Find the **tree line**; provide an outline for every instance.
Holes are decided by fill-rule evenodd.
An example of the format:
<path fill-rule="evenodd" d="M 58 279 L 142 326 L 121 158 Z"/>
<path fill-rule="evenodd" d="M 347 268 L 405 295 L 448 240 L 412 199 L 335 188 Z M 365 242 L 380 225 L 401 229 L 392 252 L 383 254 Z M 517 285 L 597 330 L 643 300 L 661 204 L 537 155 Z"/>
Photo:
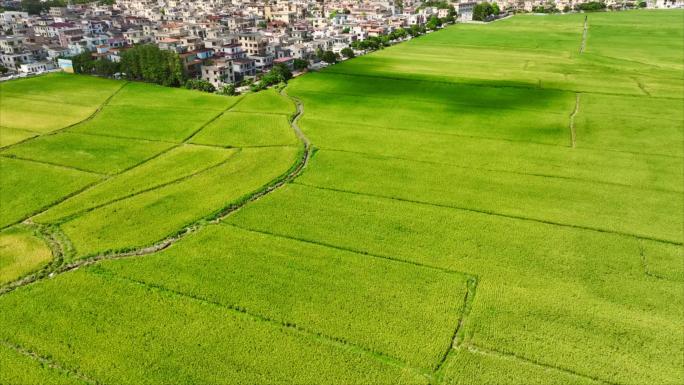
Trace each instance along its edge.
<path fill-rule="evenodd" d="M 181 60 L 177 53 L 159 49 L 156 45 L 146 44 L 133 47 L 122 52 L 120 61 L 116 62 L 103 58 L 94 58 L 91 52 L 87 51 L 71 57 L 74 73 L 92 74 L 111 77 L 118 73 L 123 73 L 127 79 L 149 82 L 172 87 L 178 87 L 185 84 L 186 78 Z"/>
<path fill-rule="evenodd" d="M 66 7 L 68 2 L 65 0 L 50 0 L 46 1 L 36 0 L 21 0 L 18 9 L 13 9 L 5 5 L 4 9 L 9 10 L 20 10 L 35 15 L 48 11 L 52 7 Z M 115 0 L 72 0 L 71 2 L 75 4 L 85 4 L 93 2 L 99 2 L 102 4 L 106 4 L 110 5 L 114 4 Z"/>
<path fill-rule="evenodd" d="M 74 73 L 112 77 L 118 74 L 130 80 L 141 81 L 158 84 L 170 87 L 182 87 L 211 93 L 216 92 L 225 95 L 234 95 L 236 91 L 234 84 L 227 84 L 217 90 L 213 84 L 205 80 L 188 78 L 178 54 L 172 51 L 162 50 L 152 44 L 136 45 L 126 50 L 121 53 L 119 62 L 112 61 L 105 58 L 95 58 L 91 52 L 87 51 L 71 57 Z M 293 75 L 289 68 L 283 64 L 275 64 L 269 72 L 262 76 L 258 82 L 249 83 L 251 90 L 255 92 L 277 84 L 285 84 Z M 304 69 L 308 66 L 308 62 L 300 59 L 295 59 L 295 69 Z"/>

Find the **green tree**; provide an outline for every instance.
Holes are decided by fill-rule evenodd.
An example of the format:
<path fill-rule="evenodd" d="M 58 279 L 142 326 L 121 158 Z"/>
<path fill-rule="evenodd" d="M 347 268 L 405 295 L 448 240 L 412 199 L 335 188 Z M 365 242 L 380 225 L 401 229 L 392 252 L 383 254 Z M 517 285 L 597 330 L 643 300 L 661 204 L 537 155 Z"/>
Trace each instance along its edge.
<path fill-rule="evenodd" d="M 278 82 L 286 82 L 292 78 L 292 73 L 287 65 L 280 63 L 273 65 L 273 68 L 268 72 L 272 74 L 278 78 Z"/>
<path fill-rule="evenodd" d="M 337 55 L 336 55 L 331 51 L 325 51 L 322 55 L 321 59 L 327 63 L 329 64 L 333 64 L 337 62 Z"/>
<path fill-rule="evenodd" d="M 578 5 L 578 9 L 585 11 L 594 11 L 605 10 L 606 6 L 606 4 L 602 2 L 595 1 L 591 1 L 591 2 L 580 4 Z"/>
<path fill-rule="evenodd" d="M 218 90 L 219 94 L 228 96 L 232 96 L 236 95 L 236 89 L 234 84 L 227 84 L 223 86 Z"/>
<path fill-rule="evenodd" d="M 212 93 L 216 91 L 215 86 L 209 82 L 205 80 L 201 79 L 190 79 L 185 82 L 185 88 L 197 90 Z"/>
<path fill-rule="evenodd" d="M 487 2 L 483 2 L 475 5 L 473 9 L 473 20 L 484 21 L 490 16 L 494 13 L 494 9 L 491 4 Z"/>
<path fill-rule="evenodd" d="M 300 59 L 294 59 L 293 64 L 293 68 L 300 71 L 308 68 L 309 64 L 308 60 Z"/>
<path fill-rule="evenodd" d="M 429 30 L 435 30 L 440 26 L 442 25 L 442 21 L 436 16 L 435 15 L 431 16 L 427 23 L 425 27 Z"/>
<path fill-rule="evenodd" d="M 354 58 L 355 56 L 353 49 L 347 47 L 343 49 L 342 48 L 341 53 L 342 55 L 347 58 Z"/>
<path fill-rule="evenodd" d="M 144 45 L 138 45 L 123 52 L 121 56 L 121 71 L 125 73 L 128 78 L 134 80 L 140 80 L 168 86 L 177 87 L 185 84 L 185 76 L 183 66 L 177 53 L 171 51 L 161 50 L 155 45 L 148 44 Z"/>
<path fill-rule="evenodd" d="M 457 13 L 453 5 L 449 6 L 448 12 L 446 17 L 445 20 L 448 23 L 453 23 L 456 21 Z"/>

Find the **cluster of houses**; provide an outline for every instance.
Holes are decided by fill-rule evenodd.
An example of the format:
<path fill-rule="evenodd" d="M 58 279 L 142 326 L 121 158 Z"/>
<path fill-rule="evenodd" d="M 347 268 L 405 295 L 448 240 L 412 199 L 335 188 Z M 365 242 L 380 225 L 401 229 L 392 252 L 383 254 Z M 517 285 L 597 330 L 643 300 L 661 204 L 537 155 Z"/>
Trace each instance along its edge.
<path fill-rule="evenodd" d="M 122 51 L 136 44 L 155 44 L 160 48 L 178 53 L 188 75 L 206 80 L 218 87 L 224 84 L 238 82 L 266 71 L 276 63 L 291 64 L 295 59 L 316 60 L 316 53 L 320 50 L 338 53 L 355 41 L 386 34 L 396 29 L 426 24 L 433 15 L 444 19 L 449 11 L 444 5 L 455 8 L 459 22 L 471 22 L 473 9 L 477 2 L 472 0 L 439 1 L 419 0 L 115 0 L 111 6 L 101 2 L 52 7 L 38 15 L 8 9 L 21 9 L 17 0 L 0 0 L 4 10 L 0 15 L 0 69 L 5 73 L 40 73 L 58 67 L 59 59 L 91 51 L 93 56 L 118 61 Z M 494 0 L 502 10 L 512 11 L 531 10 L 549 0 Z M 650 0 L 653 7 L 683 7 L 684 0 Z M 555 0 L 559 9 L 590 0 Z"/>

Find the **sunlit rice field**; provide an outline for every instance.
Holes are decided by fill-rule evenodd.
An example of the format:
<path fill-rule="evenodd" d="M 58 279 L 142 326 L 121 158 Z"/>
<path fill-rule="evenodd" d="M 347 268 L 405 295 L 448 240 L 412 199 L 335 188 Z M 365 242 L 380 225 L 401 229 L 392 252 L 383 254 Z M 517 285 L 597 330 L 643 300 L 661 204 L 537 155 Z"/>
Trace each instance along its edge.
<path fill-rule="evenodd" d="M 488 24 L 461 24 L 293 79 L 283 93 L 273 90 L 233 97 L 59 73 L 0 84 L 0 384 L 683 384 L 684 372 L 684 10 L 615 12 L 545 16 L 522 15 Z"/>

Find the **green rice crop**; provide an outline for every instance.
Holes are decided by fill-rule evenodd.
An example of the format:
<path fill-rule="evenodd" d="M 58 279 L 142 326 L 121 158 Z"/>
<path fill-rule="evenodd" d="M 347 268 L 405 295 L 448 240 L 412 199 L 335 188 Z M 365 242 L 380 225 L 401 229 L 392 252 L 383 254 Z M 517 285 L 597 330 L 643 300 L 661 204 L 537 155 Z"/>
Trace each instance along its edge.
<path fill-rule="evenodd" d="M 190 141 L 194 143 L 230 147 L 257 146 L 296 145 L 297 140 L 286 116 L 274 114 L 266 114 L 230 112 L 223 115 L 206 127 Z"/>
<path fill-rule="evenodd" d="M 286 93 L 302 101 L 304 114 L 297 121 L 314 150 L 300 176 L 272 191 L 264 188 L 295 168 L 303 154 L 287 121 L 296 111 L 294 102 L 272 89 L 235 98 L 149 85 L 58 75 L 3 83 L 2 132 L 9 132 L 7 144 L 80 121 L 118 91 L 91 119 L 57 134 L 33 137 L 2 151 L 2 222 L 7 226 L 49 209 L 32 219 L 50 226 L 68 250 L 66 263 L 82 263 L 85 257 L 153 245 L 194 223 L 194 232 L 156 253 L 100 261 L 0 295 L 0 362 L 34 382 L 18 350 L 38 355 L 54 367 L 101 384 L 215 383 L 376 384 L 414 383 L 449 384 L 684 384 L 684 219 L 684 34 L 682 10 L 642 10 L 562 15 L 521 15 L 485 24 L 463 23 L 290 80 Z M 218 224 L 209 220 L 246 201 Z M 34 237 L 12 244 L 27 251 Z M 256 200 L 245 200 L 255 191 L 270 191 Z"/>
<path fill-rule="evenodd" d="M 21 277 L 43 266 L 52 259 L 52 252 L 45 242 L 39 238 L 29 229 L 21 226 L 17 226 L 0 231 L 0 286 L 6 283 Z"/>
<path fill-rule="evenodd" d="M 5 147 L 27 139 L 39 135 L 38 133 L 32 131 L 20 129 L 5 127 L 0 126 L 0 147 Z"/>
<path fill-rule="evenodd" d="M 183 141 L 201 128 L 207 122 L 218 115 L 219 111 L 178 107 L 157 107 L 122 105 L 111 105 L 104 108 L 95 118 L 76 127 L 71 131 L 91 134 L 108 135 L 118 137 L 179 142 Z"/>
<path fill-rule="evenodd" d="M 264 91 L 244 96 L 232 109 L 233 111 L 242 112 L 267 113 L 275 113 L 289 115 L 295 113 L 295 106 L 293 102 L 277 93 L 274 89 L 270 89 Z"/>
<path fill-rule="evenodd" d="M 115 138 L 63 132 L 55 135 L 43 136 L 10 148 L 0 152 L 1 155 L 10 156 L 76 168 L 76 169 L 105 174 L 114 174 L 125 170 L 151 158 L 172 147 L 174 144 L 169 143 L 121 138 Z"/>
<path fill-rule="evenodd" d="M 418 373 L 375 358 L 358 350 L 223 306 L 100 273 L 91 269 L 76 272 L 0 297 L 0 324 L 0 338 L 45 354 L 65 368 L 69 368 L 104 383 L 132 384 L 211 383 L 233 384 L 264 383 L 299 384 L 305 383 L 342 384 L 369 382 L 383 384 L 427 384 L 427 379 Z M 132 343 L 119 344 L 112 341 L 136 341 Z M 10 371 L 21 369 L 13 364 Z M 59 341 L 69 340 L 68 345 Z"/>
<path fill-rule="evenodd" d="M 0 373 L 0 383 L 6 384 L 41 385 L 66 385 L 87 384 L 87 382 L 78 379 L 65 372 L 37 361 L 33 358 L 18 352 L 0 341 L 0 365 L 3 369 Z"/>
<path fill-rule="evenodd" d="M 21 160 L 0 157 L 0 207 L 0 227 L 4 227 L 10 224 L 20 221 L 66 197 L 101 179 L 98 175 L 88 173 L 56 166 Z"/>
<path fill-rule="evenodd" d="M 363 346 L 370 350 L 383 352 L 418 367 L 433 368 L 448 349 L 461 313 L 467 278 L 462 274 L 404 264 L 285 238 L 280 238 L 227 226 L 213 226 L 183 243 L 162 253 L 146 258 L 104 264 L 101 268 L 132 279 L 227 305 L 233 305 L 284 323 L 289 322 L 310 330 Z"/>
<path fill-rule="evenodd" d="M 238 151 L 233 150 L 191 145 L 183 145 L 128 171 L 111 178 L 51 208 L 34 219 L 39 222 L 47 223 L 54 222 L 66 217 L 89 210 L 113 201 L 119 200 L 190 177 L 207 169 L 217 166 L 226 161 Z"/>
<path fill-rule="evenodd" d="M 244 149 L 224 164 L 197 174 L 190 178 L 147 191 L 80 214 L 60 225 L 65 234 L 71 239 L 79 257 L 113 250 L 118 250 L 147 245 L 173 234 L 185 226 L 202 218 L 210 216 L 256 190 L 285 173 L 294 163 L 299 151 L 297 147 L 273 147 L 271 148 Z"/>

